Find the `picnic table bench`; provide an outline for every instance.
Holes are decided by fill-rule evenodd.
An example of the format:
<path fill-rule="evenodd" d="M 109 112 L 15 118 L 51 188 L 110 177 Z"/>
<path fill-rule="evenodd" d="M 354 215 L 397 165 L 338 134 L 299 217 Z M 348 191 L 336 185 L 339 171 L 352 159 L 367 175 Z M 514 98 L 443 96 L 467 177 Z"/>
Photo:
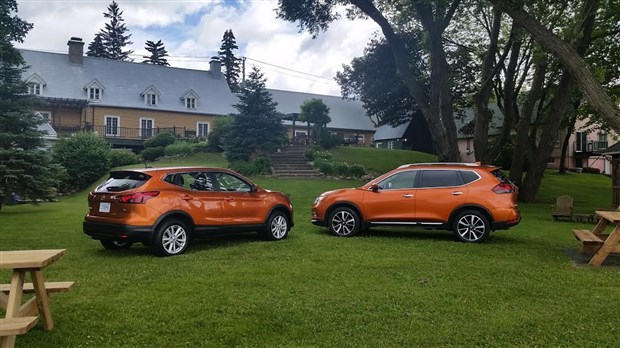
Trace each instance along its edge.
<path fill-rule="evenodd" d="M 572 230 L 576 239 L 583 243 L 580 252 L 586 254 L 595 253 L 589 263 L 589 265 L 599 266 L 603 263 L 610 253 L 620 253 L 620 211 L 596 211 L 596 214 L 600 219 L 592 231 L 578 229 Z M 605 230 L 608 225 L 612 225 L 615 227 L 610 234 L 604 234 Z"/>

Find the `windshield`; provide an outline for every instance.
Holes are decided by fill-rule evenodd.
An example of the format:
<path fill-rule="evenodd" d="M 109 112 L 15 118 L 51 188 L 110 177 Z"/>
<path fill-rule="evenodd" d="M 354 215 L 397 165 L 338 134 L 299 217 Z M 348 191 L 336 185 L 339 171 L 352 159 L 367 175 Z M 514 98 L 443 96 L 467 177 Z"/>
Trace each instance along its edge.
<path fill-rule="evenodd" d="M 102 184 L 98 186 L 95 190 L 95 192 L 118 192 L 127 190 L 134 189 L 143 185 L 147 181 L 152 177 L 141 172 L 127 171 L 116 171 L 110 173 L 110 177 Z"/>

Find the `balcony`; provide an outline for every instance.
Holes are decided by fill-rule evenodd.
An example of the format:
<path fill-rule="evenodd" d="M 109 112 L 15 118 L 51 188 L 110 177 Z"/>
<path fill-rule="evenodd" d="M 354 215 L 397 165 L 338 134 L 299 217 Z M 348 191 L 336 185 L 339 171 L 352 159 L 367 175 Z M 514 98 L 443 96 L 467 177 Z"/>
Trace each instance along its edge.
<path fill-rule="evenodd" d="M 142 145 L 143 141 L 156 135 L 162 133 L 170 133 L 179 139 L 186 139 L 196 137 L 196 130 L 189 130 L 184 127 L 159 127 L 146 129 L 126 127 L 118 127 L 66 124 L 54 124 L 53 127 L 59 136 L 67 136 L 80 131 L 91 131 L 108 140 L 111 144 L 115 145 L 138 146 Z"/>
<path fill-rule="evenodd" d="M 588 140 L 586 141 L 577 141 L 573 142 L 573 149 L 576 154 L 598 154 L 602 151 L 606 150 L 608 147 L 608 141 L 600 141 Z"/>

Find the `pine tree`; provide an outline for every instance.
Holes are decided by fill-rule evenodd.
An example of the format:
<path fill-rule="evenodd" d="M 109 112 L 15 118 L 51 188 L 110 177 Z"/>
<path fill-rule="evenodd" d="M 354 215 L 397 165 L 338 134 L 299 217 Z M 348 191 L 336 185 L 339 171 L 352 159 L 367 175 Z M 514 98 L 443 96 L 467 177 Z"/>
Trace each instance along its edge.
<path fill-rule="evenodd" d="M 239 92 L 240 59 L 235 56 L 233 50 L 239 49 L 237 43 L 236 45 L 235 37 L 231 29 L 225 31 L 223 36 L 221 48 L 218 52 L 221 61 L 224 68 L 224 74 L 230 89 L 233 92 Z"/>
<path fill-rule="evenodd" d="M 149 56 L 142 56 L 146 59 L 141 63 L 169 66 L 169 64 L 165 58 L 168 54 L 161 40 L 155 43 L 153 41 L 147 40 L 145 44 L 146 44 L 145 49 L 152 54 Z"/>
<path fill-rule="evenodd" d="M 283 145 L 286 139 L 286 133 L 279 114 L 276 110 L 277 103 L 273 101 L 271 95 L 265 87 L 265 80 L 262 73 L 255 67 L 248 77 L 245 88 L 241 92 L 238 103 L 233 106 L 240 112 L 234 115 L 234 119 L 223 139 L 223 147 L 227 158 L 231 161 L 241 160 L 246 161 L 274 151 Z"/>
<path fill-rule="evenodd" d="M 125 34 L 128 30 L 122 17 L 123 11 L 120 11 L 118 4 L 114 1 L 112 2 L 108 7 L 108 12 L 104 13 L 104 17 L 110 19 L 110 22 L 105 24 L 105 28 L 100 31 L 102 43 L 110 59 L 126 61 L 132 61 L 134 60 L 128 57 L 133 53 L 133 50 L 122 51 L 124 47 L 133 43 L 134 42 L 129 41 L 131 34 Z"/>
<path fill-rule="evenodd" d="M 87 53 L 86 54 L 87 56 L 103 58 L 109 58 L 108 54 L 102 41 L 102 34 L 98 32 L 95 36 L 94 40 L 89 44 Z"/>
<path fill-rule="evenodd" d="M 40 148 L 43 142 L 41 133 L 38 129 L 38 125 L 44 121 L 39 114 L 35 114 L 32 108 L 35 102 L 35 98 L 27 93 L 27 85 L 22 79 L 22 75 L 25 71 L 24 61 L 19 51 L 13 46 L 12 41 L 21 42 L 28 31 L 32 28 L 32 24 L 25 22 L 12 13 L 17 12 L 17 4 L 15 0 L 2 0 L 0 4 L 0 33 L 0 208 L 11 200 L 11 196 L 15 194 L 33 200 L 51 198 L 53 188 L 58 184 L 57 171 L 63 171 L 60 167 L 52 164 L 50 155 Z"/>

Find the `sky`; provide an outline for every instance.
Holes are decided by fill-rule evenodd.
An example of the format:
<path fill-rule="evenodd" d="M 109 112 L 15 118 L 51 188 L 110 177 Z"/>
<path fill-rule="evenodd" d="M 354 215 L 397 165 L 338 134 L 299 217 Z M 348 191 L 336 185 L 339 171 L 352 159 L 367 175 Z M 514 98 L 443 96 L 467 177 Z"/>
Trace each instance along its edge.
<path fill-rule="evenodd" d="M 379 34 L 379 26 L 370 20 L 360 20 L 351 21 L 344 18 L 335 22 L 315 39 L 306 32 L 300 33 L 296 23 L 287 22 L 276 18 L 277 0 L 117 0 L 133 44 L 128 47 L 136 52 L 131 56 L 139 63 L 147 53 L 144 47 L 147 40 L 156 42 L 161 39 L 169 55 L 168 60 L 171 66 L 194 69 L 208 70 L 210 57 L 217 55 L 225 29 L 232 29 L 239 47 L 235 53 L 237 57 L 246 57 L 246 73 L 256 66 L 265 74 L 268 88 L 328 95 L 340 95 L 340 88 L 334 79 L 343 64 L 349 64 L 354 57 L 361 56 L 366 45 L 372 37 Z M 112 0 L 18 0 L 18 17 L 35 25 L 22 42 L 15 47 L 52 52 L 67 53 L 67 40 L 73 37 L 81 37 L 85 43 L 84 50 L 108 21 L 103 15 Z"/>

